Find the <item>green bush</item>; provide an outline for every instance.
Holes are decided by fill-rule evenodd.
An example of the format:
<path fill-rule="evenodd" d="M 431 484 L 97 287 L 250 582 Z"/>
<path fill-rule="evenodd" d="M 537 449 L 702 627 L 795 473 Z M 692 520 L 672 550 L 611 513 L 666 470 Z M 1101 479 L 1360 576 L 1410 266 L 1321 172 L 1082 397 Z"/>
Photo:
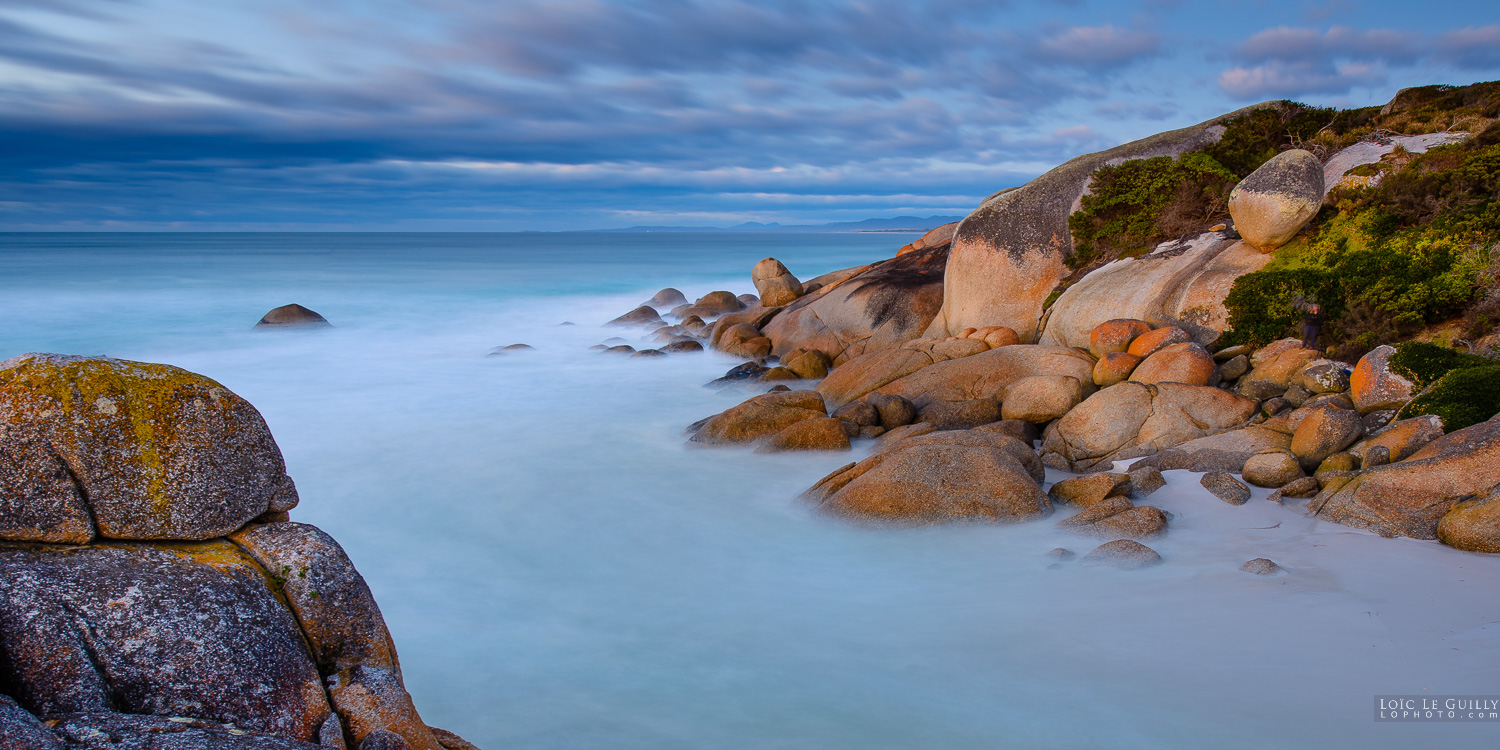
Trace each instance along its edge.
<path fill-rule="evenodd" d="M 1412 341 L 1397 345 L 1395 354 L 1390 358 L 1389 365 L 1393 372 L 1412 381 L 1417 388 L 1425 388 L 1455 369 L 1495 366 L 1495 362 L 1486 358 L 1457 351 L 1451 348 L 1427 342 Z"/>
<path fill-rule="evenodd" d="M 1491 364 L 1487 366 L 1457 368 L 1444 375 L 1428 389 L 1406 405 L 1397 416 L 1401 419 L 1424 415 L 1434 415 L 1442 419 L 1445 432 L 1451 432 L 1484 422 L 1500 413 L 1500 365 Z"/>
<path fill-rule="evenodd" d="M 1099 258 L 1132 257 L 1145 252 L 1162 242 L 1199 229 L 1208 221 L 1226 214 L 1228 193 L 1238 179 L 1206 154 L 1194 151 L 1177 159 L 1162 157 L 1126 161 L 1120 164 L 1102 167 L 1093 174 L 1088 195 L 1082 197 L 1080 210 L 1069 216 L 1069 227 L 1075 240 L 1075 254 L 1069 263 L 1073 268 L 1083 268 Z"/>
<path fill-rule="evenodd" d="M 1340 119 L 1353 120 L 1359 110 L 1340 111 L 1335 109 L 1316 108 L 1290 101 L 1281 101 L 1270 107 L 1263 108 L 1223 121 L 1226 131 L 1218 142 L 1204 148 L 1203 152 L 1239 178 L 1247 176 L 1281 151 L 1313 140 L 1324 128 L 1337 128 Z"/>
<path fill-rule="evenodd" d="M 1242 276 L 1236 281 L 1225 301 L 1230 329 L 1220 340 L 1225 347 L 1244 343 L 1258 348 L 1278 339 L 1300 335 L 1299 325 L 1304 313 L 1296 306 L 1299 299 L 1320 301 L 1326 319 L 1332 319 L 1344 312 L 1337 278 L 1326 269 L 1305 267 L 1290 269 L 1268 269 Z"/>

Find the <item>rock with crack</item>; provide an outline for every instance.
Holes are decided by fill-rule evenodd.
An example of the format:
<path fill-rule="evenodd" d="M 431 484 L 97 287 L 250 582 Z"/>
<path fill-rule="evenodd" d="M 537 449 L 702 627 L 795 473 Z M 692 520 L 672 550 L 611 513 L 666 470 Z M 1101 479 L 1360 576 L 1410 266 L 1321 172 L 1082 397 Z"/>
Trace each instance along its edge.
<path fill-rule="evenodd" d="M 1049 465 L 1078 472 L 1107 467 L 1113 461 L 1150 455 L 1195 439 L 1230 430 L 1242 425 L 1255 413 L 1255 401 L 1216 388 L 1169 383 L 1154 385 L 1125 382 L 1099 391 L 1047 428 L 1042 449 L 1043 460 Z"/>

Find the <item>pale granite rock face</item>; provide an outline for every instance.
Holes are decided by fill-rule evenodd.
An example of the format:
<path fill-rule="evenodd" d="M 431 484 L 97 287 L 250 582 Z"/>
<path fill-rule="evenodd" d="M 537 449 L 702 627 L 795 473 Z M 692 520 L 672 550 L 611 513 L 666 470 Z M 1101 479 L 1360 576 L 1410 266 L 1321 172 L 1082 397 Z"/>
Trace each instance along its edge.
<path fill-rule="evenodd" d="M 1316 156 L 1305 150 L 1293 149 L 1278 154 L 1244 179 L 1231 192 L 1229 209 L 1237 230 L 1249 244 L 1266 253 L 1287 243 L 1316 215 L 1321 206 L 1324 193 L 1323 166 Z"/>

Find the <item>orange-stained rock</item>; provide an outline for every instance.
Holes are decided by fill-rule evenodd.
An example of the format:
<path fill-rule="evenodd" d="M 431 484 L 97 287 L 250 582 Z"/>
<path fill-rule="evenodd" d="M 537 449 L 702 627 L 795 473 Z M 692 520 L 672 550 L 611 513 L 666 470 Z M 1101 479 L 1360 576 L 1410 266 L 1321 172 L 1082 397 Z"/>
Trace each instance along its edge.
<path fill-rule="evenodd" d="M 1107 498 L 1118 496 L 1127 497 L 1131 490 L 1131 477 L 1127 474 L 1119 473 L 1100 472 L 1065 479 L 1054 484 L 1049 491 L 1049 497 L 1055 502 L 1069 503 L 1083 508 L 1087 508 L 1098 504 Z"/>
<path fill-rule="evenodd" d="M 1110 539 L 1146 539 L 1158 536 L 1167 530 L 1167 519 L 1162 510 L 1152 506 L 1134 507 L 1128 498 L 1118 496 L 1109 498 L 1057 524 L 1057 528 L 1080 535 Z"/>
<path fill-rule="evenodd" d="M 1314 410 L 1301 421 L 1293 434 L 1289 450 L 1298 457 L 1305 471 L 1315 469 L 1326 458 L 1342 451 L 1356 441 L 1363 434 L 1363 423 L 1358 414 L 1351 410 L 1331 408 L 1320 408 Z"/>
<path fill-rule="evenodd" d="M 827 376 L 832 364 L 826 354 L 818 350 L 799 349 L 782 356 L 780 360 L 781 366 L 795 373 L 799 378 L 808 379 L 817 379 Z"/>
<path fill-rule="evenodd" d="M 1255 382 L 1266 382 L 1283 389 L 1293 384 L 1293 379 L 1310 364 L 1322 358 L 1322 354 L 1318 351 L 1301 348 L 1300 341 L 1295 341 L 1295 346 L 1290 348 L 1278 346 L 1281 342 L 1271 345 L 1277 349 L 1271 356 L 1262 356 L 1267 350 L 1261 350 L 1251 357 L 1252 369 L 1240 378 L 1239 387 L 1246 388 L 1248 384 Z"/>
<path fill-rule="evenodd" d="M 752 442 L 776 433 L 799 421 L 824 418 L 827 414 L 822 397 L 812 391 L 793 390 L 763 394 L 705 420 L 689 440 L 693 442 L 712 445 Z"/>
<path fill-rule="evenodd" d="M 1316 517 L 1357 528 L 1365 528 L 1385 536 L 1406 536 L 1431 540 L 1436 534 L 1438 521 L 1463 497 L 1485 495 L 1500 482 L 1500 417 L 1448 434 L 1429 443 L 1406 460 L 1360 471 L 1345 483 L 1327 486 L 1308 506 L 1308 512 Z"/>
<path fill-rule="evenodd" d="M 930 230 L 917 240 L 903 247 L 898 251 L 898 255 L 933 248 L 945 248 L 950 245 L 959 222 L 952 222 Z"/>
<path fill-rule="evenodd" d="M 1400 408 L 1413 398 L 1413 383 L 1389 369 L 1389 358 L 1396 352 L 1393 347 L 1382 345 L 1363 356 L 1357 364 L 1350 378 L 1350 394 L 1354 401 L 1356 409 L 1363 415 L 1377 410 Z"/>
<path fill-rule="evenodd" d="M 1384 446 L 1389 452 L 1389 460 L 1393 462 L 1402 460 L 1410 456 L 1435 439 L 1442 437 L 1443 431 L 1441 420 L 1433 415 L 1425 415 L 1395 422 L 1377 432 L 1374 436 L 1361 440 L 1348 450 L 1362 461 L 1367 453 L 1374 448 Z"/>
<path fill-rule="evenodd" d="M 114 543 L 106 546 L 0 545 L 0 643 L 4 643 L 6 688 L 28 712 L 41 716 L 110 711 L 200 718 L 301 742 L 315 742 L 330 710 L 317 667 L 308 654 L 295 616 L 280 603 L 270 575 L 235 545 L 222 540 L 207 542 Z"/>
<path fill-rule="evenodd" d="M 1090 334 L 1089 349 L 1091 354 L 1097 358 L 1103 358 L 1106 354 L 1126 352 L 1133 341 L 1138 337 L 1152 330 L 1150 325 L 1144 321 L 1132 319 L 1113 319 L 1100 324 L 1094 328 Z"/>
<path fill-rule="evenodd" d="M 1187 342 L 1166 346 L 1149 355 L 1131 373 L 1130 380 L 1147 384 L 1169 382 L 1193 385 L 1209 385 L 1216 373 L 1216 365 L 1207 350 L 1197 343 Z"/>
<path fill-rule="evenodd" d="M 400 737 L 413 750 L 445 750 L 422 721 L 400 679 L 391 671 L 372 667 L 357 666 L 328 678 L 328 693 L 356 748 L 370 735 L 380 730 L 388 731 Z"/>
<path fill-rule="evenodd" d="M 979 329 L 976 333 L 976 337 L 982 338 L 991 349 L 1013 345 L 1021 343 L 1019 337 L 1015 331 L 1007 327 L 1001 326 L 989 326 Z"/>
<path fill-rule="evenodd" d="M 1110 386 L 1127 380 L 1143 359 L 1139 356 L 1122 351 L 1106 354 L 1097 361 L 1092 373 L 1093 383 L 1101 388 Z"/>
<path fill-rule="evenodd" d="M 80 502 L 86 502 L 99 536 L 121 539 L 207 539 L 227 534 L 268 510 L 287 510 L 296 505 L 297 495 L 274 440 L 255 407 L 212 380 L 171 366 L 110 359 L 29 353 L 0 363 L 0 434 L 5 434 L 5 455 L 17 463 L 0 464 L 0 507 L 9 506 L 7 538 L 83 541 L 89 536 L 84 522 L 77 514 Z M 71 492 L 60 482 L 66 473 L 76 480 L 77 492 Z M 26 520 L 34 503 L 37 514 L 32 522 Z"/>
<path fill-rule="evenodd" d="M 842 419 L 822 418 L 799 421 L 762 440 L 756 448 L 756 453 L 775 453 L 793 451 L 847 451 L 852 447 Z"/>
<path fill-rule="evenodd" d="M 945 341 L 933 344 L 930 349 L 935 359 L 944 360 L 960 359 L 987 351 L 991 348 L 983 341 L 971 338 L 960 338 L 949 341 Z"/>
<path fill-rule="evenodd" d="M 253 524 L 235 533 L 231 539 L 280 581 L 280 591 L 295 613 L 322 674 L 330 674 L 359 665 L 385 668 L 401 676 L 394 644 L 369 587 L 334 538 L 312 525 L 299 523 Z"/>
<path fill-rule="evenodd" d="M 998 348 L 960 359 L 942 362 L 923 368 L 879 388 L 879 392 L 904 396 L 920 406 L 931 401 L 961 401 L 975 399 L 1000 399 L 1011 384 L 1023 378 L 1038 375 L 1061 375 L 1074 377 L 1081 383 L 1092 383 L 1093 360 L 1086 353 L 1067 348 L 1030 345 L 1016 345 Z"/>
<path fill-rule="evenodd" d="M 698 299 L 691 307 L 708 310 L 715 314 L 723 314 L 737 312 L 744 309 L 744 305 L 733 292 L 723 291 L 714 291 Z"/>
<path fill-rule="evenodd" d="M 1436 531 L 1438 539 L 1449 546 L 1473 552 L 1500 553 L 1500 488 L 1485 497 L 1459 502 L 1440 519 Z"/>
<path fill-rule="evenodd" d="M 1191 342 L 1193 338 L 1184 330 L 1174 326 L 1168 326 L 1143 333 L 1133 339 L 1127 349 L 1128 352 L 1144 359 L 1158 350 L 1174 344 Z"/>
<path fill-rule="evenodd" d="M 822 395 L 829 408 L 835 409 L 916 371 L 933 364 L 935 360 L 930 353 L 902 348 L 882 350 L 856 358 L 834 368 L 817 387 L 817 392 Z"/>
<path fill-rule="evenodd" d="M 769 257 L 760 261 L 752 270 L 752 280 L 759 296 L 759 303 L 766 307 L 782 306 L 793 302 L 803 294 L 803 286 L 797 279 L 784 265 L 774 258 Z"/>
<path fill-rule="evenodd" d="M 1005 390 L 1001 407 L 1002 418 L 1008 420 L 1021 420 L 1037 424 L 1044 424 L 1064 415 L 1083 400 L 1083 385 L 1076 377 L 1065 375 L 1035 375 L 1017 380 Z"/>
<path fill-rule="evenodd" d="M 879 453 L 828 476 L 804 494 L 821 512 L 858 521 L 903 524 L 931 524 L 960 522 L 1011 523 L 1046 517 L 1053 508 L 1035 478 L 1039 463 L 1029 471 L 1023 457 L 1036 458 L 1029 449 L 1013 438 L 995 433 L 968 431 L 961 433 L 941 433 L 906 439 L 883 447 Z"/>

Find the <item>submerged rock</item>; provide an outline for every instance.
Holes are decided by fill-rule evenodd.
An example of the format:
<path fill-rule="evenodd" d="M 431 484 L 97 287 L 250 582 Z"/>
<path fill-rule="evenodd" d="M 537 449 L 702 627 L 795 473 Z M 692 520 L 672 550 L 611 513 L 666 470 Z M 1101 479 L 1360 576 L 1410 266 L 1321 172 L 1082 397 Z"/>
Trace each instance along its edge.
<path fill-rule="evenodd" d="M 799 421 L 828 417 L 821 395 L 811 391 L 786 391 L 763 394 L 708 419 L 689 440 L 696 443 L 714 445 L 752 442 L 779 432 Z"/>
<path fill-rule="evenodd" d="M 1127 539 L 1120 539 L 1103 544 L 1093 550 L 1082 559 L 1084 563 L 1096 565 L 1106 565 L 1120 569 L 1136 569 L 1160 564 L 1163 560 L 1156 551 L 1138 542 Z"/>
<path fill-rule="evenodd" d="M 1243 505 L 1251 496 L 1250 489 L 1226 472 L 1209 472 L 1200 479 L 1200 484 L 1218 498 L 1231 505 Z"/>
<path fill-rule="evenodd" d="M 320 314 L 299 304 L 294 303 L 275 308 L 267 312 L 255 325 L 255 329 L 310 327 L 328 327 L 332 325 Z"/>
<path fill-rule="evenodd" d="M 1262 576 L 1271 576 L 1283 571 L 1281 567 L 1274 562 L 1266 558 L 1255 558 L 1244 563 L 1240 569 L 1245 572 Z"/>

